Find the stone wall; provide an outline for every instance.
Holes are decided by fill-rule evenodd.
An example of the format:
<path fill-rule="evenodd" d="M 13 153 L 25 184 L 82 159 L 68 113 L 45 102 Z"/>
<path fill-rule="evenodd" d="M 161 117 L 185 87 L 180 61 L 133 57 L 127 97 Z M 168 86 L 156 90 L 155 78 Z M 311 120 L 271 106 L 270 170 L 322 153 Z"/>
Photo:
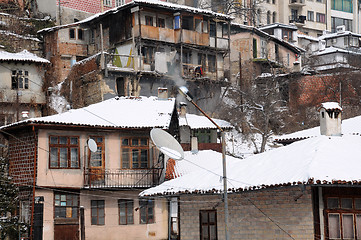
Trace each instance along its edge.
<path fill-rule="evenodd" d="M 298 186 L 273 189 L 261 190 L 245 192 L 240 194 L 236 193 L 228 195 L 229 201 L 229 225 L 230 239 L 291 239 L 290 234 L 294 239 L 303 240 L 314 239 L 313 207 L 312 206 L 311 190 L 309 186 L 303 191 Z M 225 239 L 224 216 L 224 204 L 220 195 L 215 196 L 195 195 L 185 195 L 180 197 L 180 232 L 182 240 L 191 240 L 200 238 L 199 210 L 217 210 L 217 231 L 219 240 Z"/>

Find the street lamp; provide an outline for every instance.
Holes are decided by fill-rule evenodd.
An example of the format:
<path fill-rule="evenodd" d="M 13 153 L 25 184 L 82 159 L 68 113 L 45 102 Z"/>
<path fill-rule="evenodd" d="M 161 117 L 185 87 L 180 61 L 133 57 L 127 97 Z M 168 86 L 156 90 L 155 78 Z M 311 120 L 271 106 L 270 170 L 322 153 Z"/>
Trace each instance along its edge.
<path fill-rule="evenodd" d="M 193 96 L 189 93 L 189 91 L 186 86 L 182 86 L 178 88 L 178 89 L 181 94 L 182 95 L 190 102 L 206 117 L 221 131 L 222 154 L 222 158 L 223 176 L 223 192 L 224 200 L 225 220 L 225 234 L 226 240 L 229 240 L 228 225 L 228 215 L 229 217 L 228 209 L 228 205 L 227 184 L 226 166 L 225 145 L 225 135 L 224 130 L 207 115 L 193 100 Z"/>

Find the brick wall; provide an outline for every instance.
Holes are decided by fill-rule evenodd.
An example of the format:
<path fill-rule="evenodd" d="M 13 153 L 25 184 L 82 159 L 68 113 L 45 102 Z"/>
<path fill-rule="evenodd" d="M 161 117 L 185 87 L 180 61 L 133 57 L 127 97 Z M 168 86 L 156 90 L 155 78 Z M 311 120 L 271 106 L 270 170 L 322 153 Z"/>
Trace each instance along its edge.
<path fill-rule="evenodd" d="M 9 148 L 8 152 L 9 156 L 9 171 L 15 183 L 21 186 L 33 186 L 34 168 L 34 156 L 37 145 L 36 139 L 34 137 L 34 132 L 30 129 L 25 130 L 15 133 L 9 137 Z"/>
<path fill-rule="evenodd" d="M 311 190 L 308 186 L 303 193 L 299 187 L 295 186 L 276 189 L 262 190 L 246 192 L 239 194 L 229 194 L 229 225 L 230 239 L 292 239 L 286 233 L 276 226 L 275 222 L 295 239 L 299 240 L 314 239 L 314 231 L 312 207 Z M 180 197 L 180 231 L 182 240 L 191 240 L 200 239 L 199 210 L 210 210 L 214 208 L 217 210 L 217 231 L 219 240 L 225 239 L 224 234 L 224 207 L 221 196 L 189 196 L 185 195 Z M 248 200 L 249 198 L 256 206 L 256 207 Z M 271 222 L 270 217 L 275 223 Z"/>

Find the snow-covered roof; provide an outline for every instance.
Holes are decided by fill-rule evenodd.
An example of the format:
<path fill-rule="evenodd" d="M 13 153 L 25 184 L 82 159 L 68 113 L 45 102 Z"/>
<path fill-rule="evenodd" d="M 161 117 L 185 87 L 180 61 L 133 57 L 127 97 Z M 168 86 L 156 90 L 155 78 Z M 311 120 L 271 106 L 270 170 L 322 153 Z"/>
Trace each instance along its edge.
<path fill-rule="evenodd" d="M 308 129 L 307 129 L 289 134 L 284 135 L 275 137 L 275 140 L 280 142 L 281 141 L 292 140 L 296 140 L 321 136 L 320 131 L 320 126 Z M 361 135 L 361 116 L 358 116 L 353 118 L 347 119 L 342 121 L 342 134 L 345 135 Z"/>
<path fill-rule="evenodd" d="M 51 63 L 48 60 L 37 56 L 35 54 L 31 53 L 26 50 L 21 51 L 23 52 L 13 53 L 2 51 L 0 53 L 0 61 L 11 61 L 26 62 L 45 63 Z"/>
<path fill-rule="evenodd" d="M 319 42 L 321 40 L 318 38 L 307 35 L 298 33 L 300 34 L 297 35 L 298 38 L 302 38 L 307 39 L 311 41 Z"/>
<path fill-rule="evenodd" d="M 346 135 L 348 136 L 338 137 L 321 136 L 294 143 L 290 145 L 259 154 L 240 160 L 227 156 L 227 170 L 228 192 L 240 192 L 246 190 L 253 190 L 276 186 L 284 186 L 302 184 L 350 184 L 354 183 L 359 184 L 361 180 L 361 164 L 359 164 L 361 153 L 361 136 Z M 222 162 L 221 153 L 211 152 L 202 153 L 200 150 L 198 160 L 190 157 L 189 162 L 199 163 L 198 166 L 193 166 L 194 170 L 180 177 L 165 182 L 155 187 L 143 191 L 140 195 L 149 195 L 203 193 L 220 193 L 223 189 L 223 184 L 221 179 L 222 173 Z M 207 160 L 206 164 L 203 163 Z"/>
<path fill-rule="evenodd" d="M 344 31 L 342 32 L 337 32 L 323 35 L 318 38 L 321 39 L 325 39 L 325 40 L 327 39 L 339 37 L 351 35 L 355 37 L 361 37 L 361 35 L 359 34 L 348 31 Z"/>
<path fill-rule="evenodd" d="M 101 13 L 95 14 L 83 20 L 74 23 L 47 28 L 38 31 L 38 33 L 42 33 L 52 31 L 63 28 L 67 27 L 80 25 L 89 22 L 93 20 L 110 14 L 114 14 L 124 9 L 132 6 L 141 5 L 147 5 L 156 6 L 161 8 L 165 8 L 174 11 L 182 11 L 191 12 L 197 14 L 204 14 L 214 16 L 225 19 L 234 19 L 229 15 L 223 14 L 215 12 L 208 10 L 181 5 L 173 3 L 155 0 L 134 0 L 130 2 L 115 8 L 110 9 Z"/>
<path fill-rule="evenodd" d="M 9 31 L 1 30 L 0 29 L 0 34 L 7 35 L 7 36 L 11 36 L 15 37 L 19 39 L 31 40 L 33 41 L 40 42 L 40 39 L 37 38 L 30 35 L 20 35 Z"/>
<path fill-rule="evenodd" d="M 259 27 L 259 29 L 264 30 L 270 29 L 273 28 L 285 28 L 295 30 L 299 29 L 296 27 L 298 26 L 293 25 L 289 25 L 281 23 L 271 23 L 273 24 L 264 25 L 266 26 Z"/>
<path fill-rule="evenodd" d="M 184 116 L 180 116 L 179 119 L 179 126 L 188 126 L 192 129 L 217 129 L 217 128 L 209 119 L 204 116 L 201 116 L 193 114 L 188 114 L 188 113 Z M 224 129 L 228 129 L 232 128 L 232 124 L 224 120 L 216 119 L 212 118 L 213 121 L 222 128 Z"/>
<path fill-rule="evenodd" d="M 312 54 L 315 55 L 319 55 L 317 56 L 323 55 L 337 53 L 355 54 L 356 54 L 360 55 L 361 53 L 356 51 L 348 50 L 343 49 L 332 46 L 330 47 L 328 47 L 324 49 L 318 51 Z"/>
<path fill-rule="evenodd" d="M 342 109 L 339 104 L 340 103 L 334 102 L 325 102 L 321 104 L 321 108 L 326 108 L 324 109 L 330 110 L 337 109 L 342 111 Z"/>
<path fill-rule="evenodd" d="M 32 118 L 2 127 L 5 128 L 23 124 L 43 124 L 66 125 L 71 125 L 97 127 L 124 128 L 151 128 L 155 127 L 159 128 L 168 129 L 171 122 L 172 114 L 175 108 L 175 99 L 171 98 L 163 100 L 156 97 L 120 97 L 107 100 L 78 109 L 72 109 L 67 112 L 51 116 L 36 118 Z"/>

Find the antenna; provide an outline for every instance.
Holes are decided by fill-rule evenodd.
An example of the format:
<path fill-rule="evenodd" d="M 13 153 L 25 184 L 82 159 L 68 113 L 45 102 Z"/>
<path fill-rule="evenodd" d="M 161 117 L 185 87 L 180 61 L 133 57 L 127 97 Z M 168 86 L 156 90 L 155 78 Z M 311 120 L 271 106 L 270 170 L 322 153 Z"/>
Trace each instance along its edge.
<path fill-rule="evenodd" d="M 89 138 L 87 141 L 87 144 L 90 151 L 95 153 L 96 151 L 97 153 L 97 145 L 95 141 L 93 139 Z"/>
<path fill-rule="evenodd" d="M 151 130 L 150 135 L 152 140 L 155 145 L 162 153 L 175 160 L 180 160 L 184 159 L 184 152 L 181 146 L 176 139 L 167 132 L 161 129 L 159 129 L 155 128 Z"/>

